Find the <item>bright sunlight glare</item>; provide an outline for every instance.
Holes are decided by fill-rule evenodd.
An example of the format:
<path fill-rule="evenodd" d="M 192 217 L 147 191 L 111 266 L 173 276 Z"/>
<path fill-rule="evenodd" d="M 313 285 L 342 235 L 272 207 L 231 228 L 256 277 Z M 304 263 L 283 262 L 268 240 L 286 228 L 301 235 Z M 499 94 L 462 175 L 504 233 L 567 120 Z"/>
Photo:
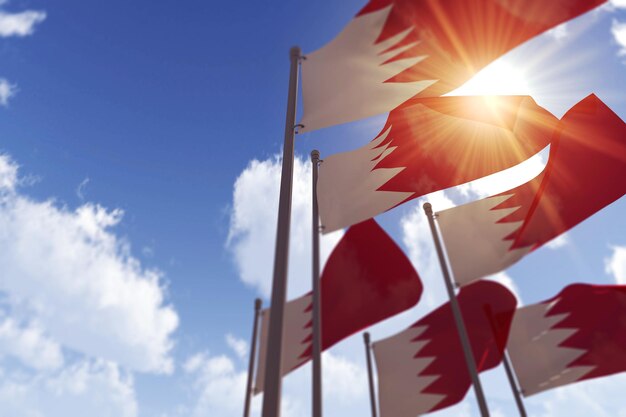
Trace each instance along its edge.
<path fill-rule="evenodd" d="M 524 71 L 502 60 L 497 60 L 476 74 L 473 78 L 457 89 L 447 94 L 449 96 L 493 96 L 532 95 L 529 83 L 525 75 Z M 544 169 L 547 158 L 548 148 L 528 160 L 508 169 L 457 187 L 461 193 L 467 195 L 471 192 L 481 198 L 500 193 L 529 181 L 538 175 Z M 488 101 L 493 103 L 497 107 L 499 102 L 495 98 L 491 100 L 487 97 Z"/>
<path fill-rule="evenodd" d="M 447 94 L 448 96 L 505 95 L 530 95 L 530 87 L 525 76 L 524 72 L 501 60 L 497 60 L 483 69 L 467 82 L 457 89 Z"/>

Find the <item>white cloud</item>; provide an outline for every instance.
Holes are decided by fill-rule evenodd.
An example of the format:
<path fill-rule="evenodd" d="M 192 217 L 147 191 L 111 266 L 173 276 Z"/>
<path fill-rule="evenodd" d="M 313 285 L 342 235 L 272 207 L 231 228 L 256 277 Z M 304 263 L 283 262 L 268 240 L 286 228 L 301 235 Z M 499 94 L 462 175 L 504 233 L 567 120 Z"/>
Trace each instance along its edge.
<path fill-rule="evenodd" d="M 550 249 L 556 250 L 561 248 L 569 244 L 569 235 L 566 233 L 560 235 L 548 242 L 545 246 Z"/>
<path fill-rule="evenodd" d="M 626 8 L 626 0 L 610 0 L 610 4 L 615 7 L 618 8 Z"/>
<path fill-rule="evenodd" d="M 245 359 L 247 355 L 248 351 L 248 344 L 245 340 L 237 338 L 230 333 L 226 335 L 226 341 L 228 345 L 236 354 L 240 359 Z"/>
<path fill-rule="evenodd" d="M 36 25 L 44 21 L 46 17 L 46 13 L 42 11 L 27 10 L 22 12 L 15 13 L 11 13 L 3 11 L 0 11 L 0 37 L 9 37 L 13 36 L 22 37 L 33 34 Z"/>
<path fill-rule="evenodd" d="M 197 395 L 191 406 L 184 406 L 185 414 L 194 417 L 223 417 L 240 416 L 243 408 L 247 374 L 241 363 L 228 355 L 212 355 L 206 352 L 199 352 L 188 358 L 182 367 L 191 380 L 191 384 Z M 353 409 L 354 404 L 368 405 L 368 389 L 366 372 L 363 367 L 344 356 L 329 352 L 324 352 L 322 357 L 323 373 L 324 406 L 326 410 L 326 415 L 343 415 Z M 311 372 L 310 363 L 286 376 L 283 383 L 282 406 L 282 415 L 289 417 L 297 417 L 309 415 L 311 390 L 302 388 L 311 386 Z M 253 397 L 251 408 L 251 416 L 259 416 L 262 404 L 262 395 Z M 359 358 L 364 357 L 362 352 Z"/>
<path fill-rule="evenodd" d="M 102 361 L 95 362 L 80 362 L 52 374 L 40 374 L 33 376 L 26 376 L 22 374 L 9 374 L 3 372 L 0 384 L 0 402 L 3 416 L 20 417 L 56 417 L 79 416 L 102 417 L 136 417 L 138 413 L 132 377 L 122 373 L 116 365 Z"/>
<path fill-rule="evenodd" d="M 72 211 L 51 201 L 39 202 L 23 195 L 15 188 L 17 183 L 17 165 L 5 155 L 0 155 L 0 248 L 0 293 L 5 295 L 13 318 L 20 322 L 36 323 L 42 339 L 49 338 L 63 347 L 94 357 L 112 360 L 133 370 L 157 372 L 170 372 L 173 367 L 170 351 L 173 345 L 171 337 L 178 324 L 178 318 L 174 308 L 165 304 L 165 293 L 159 272 L 143 268 L 138 260 L 131 255 L 128 243 L 116 236 L 111 229 L 121 221 L 122 211 L 116 210 L 108 211 L 100 206 L 86 204 Z"/>
<path fill-rule="evenodd" d="M 46 17 L 46 12 L 30 10 L 16 13 L 9 13 L 0 9 L 0 37 L 11 37 L 13 36 L 22 37 L 33 34 L 36 25 L 44 21 Z M 7 106 L 11 98 L 15 96 L 18 90 L 16 85 L 3 78 L 0 78 L 0 106 Z M 4 0 L 0 0 L 0 8 L 8 2 Z"/>
<path fill-rule="evenodd" d="M 428 221 L 422 207 L 423 203 L 427 201 L 431 203 L 435 212 L 450 208 L 454 206 L 453 202 L 441 191 L 429 195 L 418 200 L 417 205 L 403 217 L 400 222 L 402 231 L 402 241 L 408 252 L 408 257 L 418 272 L 424 284 L 424 291 L 419 306 L 424 306 L 430 309 L 446 301 L 447 297 L 439 263 L 435 250 L 432 236 Z"/>
<path fill-rule="evenodd" d="M 90 180 L 87 176 L 78 186 L 76 190 L 76 194 L 78 198 L 82 201 L 84 201 L 85 197 L 84 193 L 86 188 L 90 181 Z"/>
<path fill-rule="evenodd" d="M 523 306 L 523 303 L 519 293 L 519 289 L 511 277 L 505 272 L 499 272 L 499 273 L 489 276 L 485 278 L 496 282 L 502 285 L 508 289 L 516 298 L 518 303 L 517 308 Z"/>
<path fill-rule="evenodd" d="M 204 353 L 195 355 L 187 361 L 184 367 L 189 372 L 195 374 L 196 379 L 194 384 L 199 393 L 199 398 L 191 413 L 193 417 L 206 416 L 218 416 L 223 417 L 239 415 L 243 405 L 246 382 L 246 372 L 237 370 L 234 362 L 227 355 L 213 356 Z"/>
<path fill-rule="evenodd" d="M 64 358 L 59 344 L 47 337 L 39 325 L 31 324 L 22 327 L 11 318 L 5 318 L 0 324 L 0 355 L 10 355 L 18 358 L 25 365 L 40 370 L 57 369 L 63 365 Z"/>
<path fill-rule="evenodd" d="M 257 288 L 263 296 L 268 297 L 271 290 L 276 232 L 276 227 L 281 166 L 280 159 L 275 158 L 263 161 L 253 160 L 239 176 L 234 184 L 233 205 L 227 246 L 233 253 L 239 272 L 240 279 L 247 284 Z M 294 170 L 294 183 L 293 190 L 288 292 L 290 297 L 299 296 L 310 290 L 311 284 L 311 163 L 296 156 Z M 323 264 L 342 235 L 341 231 L 322 236 L 320 241 L 321 259 Z"/>
<path fill-rule="evenodd" d="M 7 192 L 13 192 L 18 184 L 18 168 L 17 164 L 13 161 L 6 155 L 0 153 L 0 192 L 6 193 Z"/>
<path fill-rule="evenodd" d="M 606 273 L 613 275 L 614 278 L 617 284 L 623 285 L 626 284 L 626 246 L 612 246 L 613 253 L 609 258 L 605 258 L 605 269 Z"/>
<path fill-rule="evenodd" d="M 573 417 L 593 416 L 598 417 L 626 417 L 626 406 L 623 401 L 623 388 L 626 383 L 626 375 L 622 374 L 607 378 L 602 378 L 585 381 L 557 389 L 532 397 L 528 401 L 535 411 L 533 415 L 540 417 L 564 416 Z"/>
<path fill-rule="evenodd" d="M 568 36 L 569 34 L 567 22 L 559 25 L 548 31 L 547 34 L 552 37 L 558 41 L 562 40 Z"/>
<path fill-rule="evenodd" d="M 12 84 L 7 80 L 3 78 L 0 78 L 0 106 L 7 106 L 10 99 L 16 95 L 17 91 L 17 86 L 14 84 Z"/>
<path fill-rule="evenodd" d="M 238 369 L 235 362 L 227 355 L 212 356 L 205 352 L 201 352 L 192 356 L 184 363 L 183 368 L 188 375 L 192 377 L 194 389 L 198 396 L 193 405 L 187 410 L 185 415 L 196 417 L 239 417 L 243 409 L 247 376 L 247 371 Z M 299 402 L 288 395 L 282 394 L 282 415 L 289 417 L 297 417 L 305 415 Z M 254 396 L 251 406 L 252 415 L 257 416 L 261 414 L 262 396 Z"/>
<path fill-rule="evenodd" d="M 620 50 L 618 51 L 618 55 L 622 56 L 626 55 L 626 22 L 621 22 L 617 20 L 613 20 L 611 28 L 611 31 L 615 40 L 620 47 Z"/>
<path fill-rule="evenodd" d="M 324 398 L 328 400 L 334 400 L 342 404 L 350 404 L 356 402 L 357 400 L 366 401 L 369 395 L 367 381 L 367 374 L 364 368 L 344 357 L 325 351 L 322 357 L 323 371 L 323 384 Z"/>

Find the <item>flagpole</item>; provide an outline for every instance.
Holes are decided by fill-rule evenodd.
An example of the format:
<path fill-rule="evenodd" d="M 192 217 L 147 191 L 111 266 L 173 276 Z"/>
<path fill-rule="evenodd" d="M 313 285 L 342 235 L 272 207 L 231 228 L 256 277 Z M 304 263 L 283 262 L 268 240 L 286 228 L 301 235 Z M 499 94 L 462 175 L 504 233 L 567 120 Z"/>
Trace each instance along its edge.
<path fill-rule="evenodd" d="M 253 329 L 250 350 L 250 354 L 246 388 L 245 403 L 244 408 L 243 417 L 249 417 L 252 392 L 252 388 L 253 374 L 255 366 L 255 362 L 257 342 L 258 320 L 260 311 L 262 304 L 262 299 L 256 298 L 254 305 L 254 310 Z"/>
<path fill-rule="evenodd" d="M 503 361 L 506 374 L 512 389 L 517 406 L 521 417 L 527 417 L 527 415 L 523 401 L 521 395 L 521 391 L 518 385 L 514 375 L 509 356 L 506 349 L 503 353 Z"/>
<path fill-rule="evenodd" d="M 294 156 L 294 140 L 296 117 L 299 61 L 301 57 L 300 47 L 292 47 L 290 51 L 290 74 L 283 151 L 281 181 L 277 228 L 271 303 L 266 361 L 262 417 L 280 417 L 282 378 L 281 362 L 283 343 L 284 308 L 286 300 L 289 244 Z"/>
<path fill-rule="evenodd" d="M 515 399 L 517 407 L 521 417 L 528 417 L 523 402 L 521 395 L 521 391 L 518 384 L 513 371 L 506 347 L 505 345 L 503 348 L 503 362 L 505 370 L 506 375 Z M 490 322 L 494 336 L 496 336 L 498 329 L 498 325 L 495 319 L 492 311 L 490 307 L 486 307 L 487 311 L 487 316 Z"/>
<path fill-rule="evenodd" d="M 365 347 L 367 364 L 368 378 L 370 398 L 372 417 L 377 417 L 377 411 L 375 391 L 373 378 L 373 374 L 371 358 L 371 353 L 370 336 L 369 332 L 364 332 L 363 335 Z"/>
<path fill-rule="evenodd" d="M 321 347 L 321 307 L 320 280 L 319 239 L 320 228 L 318 211 L 317 190 L 318 171 L 320 160 L 320 154 L 318 150 L 311 151 L 312 173 L 312 287 L 313 293 L 312 297 L 313 301 L 312 315 L 313 328 L 312 351 L 312 417 L 322 417 L 322 370 Z"/>
<path fill-rule="evenodd" d="M 440 240 L 436 228 L 431 203 L 424 203 L 423 208 L 427 217 L 435 245 L 451 306 L 454 318 L 468 369 L 472 382 L 482 417 L 489 417 L 489 412 L 483 390 L 479 379 L 475 361 L 468 335 L 461 313 L 457 298 L 455 294 L 453 285 L 444 256 Z"/>

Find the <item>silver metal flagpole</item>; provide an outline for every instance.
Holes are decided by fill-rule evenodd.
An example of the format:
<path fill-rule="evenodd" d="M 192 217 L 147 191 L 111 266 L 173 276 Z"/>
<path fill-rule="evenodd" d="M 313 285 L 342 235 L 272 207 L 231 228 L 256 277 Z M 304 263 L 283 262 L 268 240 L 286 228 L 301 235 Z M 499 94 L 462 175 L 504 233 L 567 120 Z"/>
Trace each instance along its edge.
<path fill-rule="evenodd" d="M 252 385 L 255 362 L 257 342 L 257 335 L 259 314 L 262 306 L 262 299 L 256 298 L 254 306 L 254 312 L 253 329 L 250 350 L 250 354 L 248 371 L 246 389 L 243 417 L 249 417 L 252 392 Z"/>
<path fill-rule="evenodd" d="M 365 332 L 363 335 L 365 347 L 367 363 L 368 378 L 369 386 L 370 398 L 372 417 L 377 417 L 377 411 L 375 391 L 373 377 L 372 365 L 371 358 L 371 353 L 370 336 L 369 332 Z"/>
<path fill-rule="evenodd" d="M 321 344 L 321 305 L 320 282 L 319 239 L 320 228 L 318 211 L 317 190 L 317 186 L 318 172 L 320 160 L 320 154 L 318 150 L 311 151 L 312 173 L 312 279 L 313 301 L 312 316 L 313 328 L 312 351 L 312 417 L 322 417 L 322 373 Z"/>
<path fill-rule="evenodd" d="M 462 346 L 465 359 L 475 392 L 482 417 L 489 417 L 489 413 L 483 390 L 479 379 L 475 361 L 468 335 L 461 313 L 460 309 L 448 268 L 446 263 L 434 220 L 434 217 L 431 204 L 426 202 L 423 206 L 425 213 L 428 219 L 446 286 L 454 318 Z"/>
<path fill-rule="evenodd" d="M 264 382 L 264 391 L 262 417 L 280 417 L 282 378 L 281 365 L 283 334 L 284 310 L 286 299 L 290 227 L 294 156 L 294 145 L 299 67 L 299 61 L 301 57 L 301 51 L 299 47 L 293 47 L 290 51 L 290 60 L 291 64 L 283 151 L 281 180 L 274 267 L 268 336 L 268 345 L 266 359 L 266 372 Z"/>
<path fill-rule="evenodd" d="M 528 417 L 523 402 L 521 395 L 521 390 L 520 390 L 514 375 L 509 356 L 507 351 L 505 349 L 503 357 L 503 361 L 506 374 L 512 389 L 517 406 L 521 417 Z"/>
<path fill-rule="evenodd" d="M 507 350 L 505 345 L 503 352 L 503 362 L 506 374 L 512 391 L 516 402 L 517 407 L 521 417 L 528 417 L 522 399 L 520 390 L 511 365 Z M 498 334 L 498 325 L 491 308 L 486 306 L 486 312 L 489 319 L 494 337 Z"/>

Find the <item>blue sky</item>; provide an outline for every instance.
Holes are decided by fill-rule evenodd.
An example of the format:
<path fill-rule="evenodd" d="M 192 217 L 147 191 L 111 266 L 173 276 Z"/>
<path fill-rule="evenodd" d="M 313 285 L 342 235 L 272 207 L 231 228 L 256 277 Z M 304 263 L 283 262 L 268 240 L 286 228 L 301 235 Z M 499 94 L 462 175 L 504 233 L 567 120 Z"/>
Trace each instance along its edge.
<path fill-rule="evenodd" d="M 0 243 L 4 249 L 0 264 L 0 416 L 196 416 L 227 417 L 240 415 L 254 297 L 266 297 L 270 279 L 278 173 L 285 111 L 289 47 L 299 44 L 305 52 L 317 49 L 336 35 L 365 2 L 358 0 L 341 1 L 161 2 L 0 0 Z M 528 93 L 559 116 L 588 93 L 595 92 L 622 117 L 626 118 L 626 19 L 625 2 L 621 0 L 515 49 L 498 63 L 510 69 L 500 83 L 515 90 L 496 93 Z M 626 203 L 623 198 L 569 233 L 561 244 L 539 250 L 498 278 L 513 283 L 523 302 L 530 303 L 551 297 L 569 282 L 626 283 Z M 357 147 L 374 137 L 385 120 L 384 116 L 304 134 L 297 138 L 297 162 L 290 295 L 296 297 L 309 289 L 309 151 L 317 147 L 324 155 Z M 422 303 L 415 309 L 373 328 L 374 340 L 398 332 L 444 299 L 442 285 L 421 211 L 423 198 L 380 216 L 380 222 L 405 249 L 427 285 Z M 334 348 L 326 358 L 327 416 L 368 415 L 368 404 L 361 339 L 355 336 Z M 626 415 L 626 403 L 618 401 L 623 375 L 546 393 L 528 400 L 531 416 Z M 286 417 L 309 414 L 308 368 L 304 368 L 285 379 Z M 429 197 L 436 208 L 475 199 L 509 183 L 506 173 L 490 185 L 485 182 Z M 484 377 L 489 403 L 501 415 L 514 415 L 513 402 L 502 383 L 503 373 L 499 368 Z M 465 403 L 436 415 L 477 415 L 470 397 Z M 326 254 L 339 236 L 331 235 L 323 240 Z M 480 93 L 485 86 L 477 82 L 467 93 Z"/>

